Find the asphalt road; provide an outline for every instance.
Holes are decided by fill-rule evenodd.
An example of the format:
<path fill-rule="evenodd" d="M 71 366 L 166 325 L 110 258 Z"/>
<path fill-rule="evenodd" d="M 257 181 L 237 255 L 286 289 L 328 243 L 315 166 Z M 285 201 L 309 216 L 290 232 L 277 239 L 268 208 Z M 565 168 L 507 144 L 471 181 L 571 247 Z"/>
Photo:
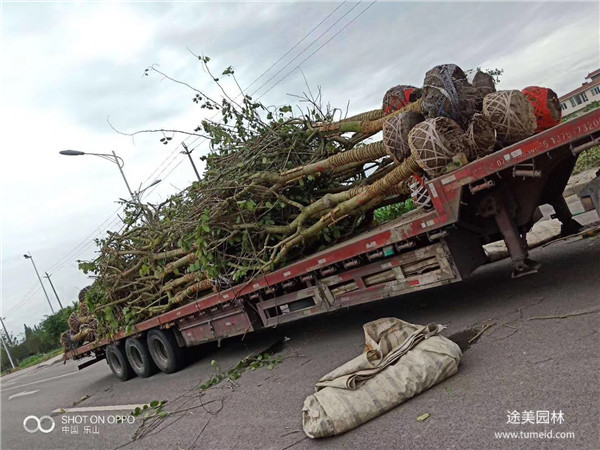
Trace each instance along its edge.
<path fill-rule="evenodd" d="M 532 251 L 532 257 L 543 264 L 539 274 L 512 281 L 508 259 L 479 268 L 471 278 L 463 282 L 291 324 L 240 339 L 225 340 L 219 349 L 214 345 L 189 352 L 189 367 L 173 375 L 158 374 L 148 379 L 135 378 L 124 383 L 115 379 L 104 361 L 79 371 L 73 362 L 55 364 L 9 375 L 1 379 L 1 444 L 3 449 L 114 448 L 251 448 L 297 449 L 316 448 L 600 448 L 600 371 L 598 322 L 600 305 L 600 237 L 572 241 L 560 241 Z M 484 325 L 493 324 L 464 353 L 458 374 L 367 424 L 338 437 L 316 441 L 306 438 L 301 429 L 301 409 L 305 397 L 313 392 L 316 379 L 360 353 L 363 342 L 362 325 L 368 321 L 391 315 L 415 323 L 438 322 L 448 327 L 444 334 L 465 341 Z M 217 370 L 210 362 L 215 359 L 225 371 L 250 352 L 263 350 L 282 337 L 289 338 L 280 354 L 286 358 L 271 370 L 266 367 L 244 372 L 235 384 L 224 382 L 200 395 L 199 386 Z M 139 417 L 132 423 L 109 423 L 118 415 L 129 414 L 132 405 L 149 403 L 154 400 L 168 400 L 163 411 L 180 412 L 144 425 Z M 507 424 L 508 412 L 540 411 L 562 412 L 562 423 L 538 424 Z M 30 415 L 51 415 L 56 425 L 50 433 L 24 431 L 23 420 Z M 504 439 L 494 435 L 500 432 L 573 432 L 573 436 L 565 439 L 516 438 Z M 530 320 L 533 316 L 566 315 L 561 319 Z M 91 408 L 91 410 L 61 413 L 60 408 Z M 431 417 L 422 423 L 415 419 L 426 412 Z M 145 431 L 140 439 L 130 442 L 135 432 Z M 40 425 L 47 430 L 52 423 L 46 418 Z M 34 429 L 35 418 L 26 424 Z"/>

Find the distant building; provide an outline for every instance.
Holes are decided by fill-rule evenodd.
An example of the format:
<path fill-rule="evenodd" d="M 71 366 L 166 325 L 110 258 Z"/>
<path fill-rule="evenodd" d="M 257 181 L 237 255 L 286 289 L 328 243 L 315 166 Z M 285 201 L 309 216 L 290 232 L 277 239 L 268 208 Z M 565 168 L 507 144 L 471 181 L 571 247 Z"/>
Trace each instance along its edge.
<path fill-rule="evenodd" d="M 559 98 L 561 105 L 563 118 L 583 110 L 587 106 L 595 102 L 600 102 L 600 68 L 586 75 L 586 79 L 591 81 L 585 82 L 581 86 Z"/>

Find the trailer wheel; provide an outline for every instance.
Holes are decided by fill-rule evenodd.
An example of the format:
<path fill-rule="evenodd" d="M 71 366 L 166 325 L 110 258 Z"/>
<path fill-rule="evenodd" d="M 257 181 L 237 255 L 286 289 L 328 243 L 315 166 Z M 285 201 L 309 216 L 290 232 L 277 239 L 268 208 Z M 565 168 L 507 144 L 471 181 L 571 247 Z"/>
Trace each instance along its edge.
<path fill-rule="evenodd" d="M 133 370 L 139 377 L 146 378 L 154 374 L 159 370 L 151 356 L 145 341 L 130 337 L 125 342 L 125 351 L 129 362 Z"/>
<path fill-rule="evenodd" d="M 135 374 L 126 356 L 123 346 L 118 346 L 111 344 L 107 346 L 105 351 L 106 359 L 110 368 L 114 375 L 122 381 L 126 381 L 132 378 Z"/>
<path fill-rule="evenodd" d="M 181 369 L 184 363 L 184 357 L 182 349 L 179 346 L 172 332 L 161 330 L 151 330 L 147 335 L 147 344 L 152 358 L 160 370 L 168 374 L 173 373 Z"/>

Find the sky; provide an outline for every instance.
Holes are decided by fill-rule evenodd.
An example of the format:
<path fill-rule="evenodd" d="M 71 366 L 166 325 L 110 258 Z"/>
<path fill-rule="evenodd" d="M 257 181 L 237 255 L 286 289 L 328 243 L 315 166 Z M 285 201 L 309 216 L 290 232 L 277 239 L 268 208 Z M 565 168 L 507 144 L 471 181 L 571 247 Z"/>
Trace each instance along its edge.
<path fill-rule="evenodd" d="M 30 252 L 41 275 L 48 272 L 63 306 L 74 302 L 80 289 L 92 282 L 77 269 L 77 260 L 92 259 L 96 250 L 94 239 L 119 228 L 118 200 L 129 195 L 115 164 L 94 156 L 63 156 L 57 152 L 67 148 L 93 153 L 117 153 L 125 161 L 124 171 L 133 190 L 142 189 L 158 178 L 162 181 L 145 192 L 143 199 L 154 204 L 187 187 L 196 178 L 189 160 L 181 152 L 180 142 L 186 141 L 199 168 L 199 156 L 207 152 L 207 143 L 175 134 L 167 146 L 160 143 L 161 134 L 141 133 L 133 138 L 125 134 L 143 130 L 168 129 L 192 131 L 206 115 L 193 101 L 193 90 L 155 74 L 144 76 L 145 69 L 154 66 L 165 74 L 218 97 L 219 93 L 195 55 L 207 55 L 216 74 L 233 65 L 242 88 L 268 105 L 296 104 L 295 94 L 320 87 L 325 100 L 354 114 L 379 107 L 386 89 L 398 84 L 422 85 L 425 72 L 437 64 L 455 63 L 464 68 L 500 68 L 504 70 L 498 89 L 519 89 L 531 85 L 551 87 L 560 96 L 581 85 L 588 73 L 600 67 L 600 7 L 597 1 L 579 3 L 493 2 L 219 2 L 5 2 L 1 4 L 0 86 L 1 142 L 1 314 L 10 333 L 23 333 L 23 324 L 35 325 L 51 311 L 31 264 L 22 254 Z M 56 311 L 59 306 L 47 280 L 42 279 Z"/>

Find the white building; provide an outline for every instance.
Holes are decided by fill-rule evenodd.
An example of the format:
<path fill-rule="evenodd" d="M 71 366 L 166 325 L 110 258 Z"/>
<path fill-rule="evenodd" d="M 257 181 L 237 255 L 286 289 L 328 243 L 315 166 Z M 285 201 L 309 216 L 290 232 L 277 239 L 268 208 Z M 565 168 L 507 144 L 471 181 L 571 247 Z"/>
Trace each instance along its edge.
<path fill-rule="evenodd" d="M 600 68 L 587 75 L 586 79 L 590 81 L 584 83 L 576 89 L 560 97 L 559 100 L 561 102 L 562 116 L 564 118 L 582 110 L 587 106 L 595 102 L 600 102 Z"/>

